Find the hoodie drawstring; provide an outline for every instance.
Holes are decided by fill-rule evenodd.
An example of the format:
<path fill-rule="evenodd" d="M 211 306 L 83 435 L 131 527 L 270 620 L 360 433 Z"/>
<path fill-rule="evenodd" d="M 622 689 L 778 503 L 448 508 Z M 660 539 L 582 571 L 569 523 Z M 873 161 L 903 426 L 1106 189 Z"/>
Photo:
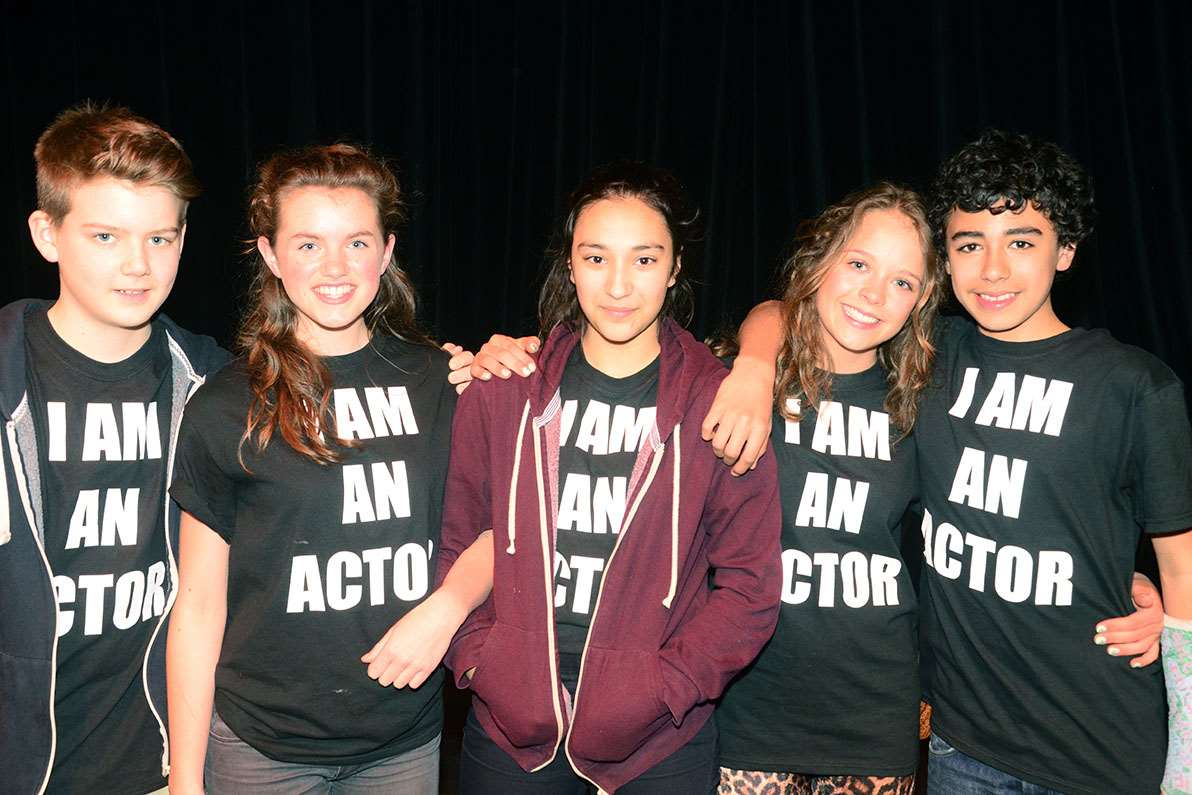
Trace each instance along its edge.
<path fill-rule="evenodd" d="M 661 603 L 665 608 L 670 609 L 677 590 L 679 529 L 680 481 L 680 471 L 681 451 L 680 438 L 681 424 L 676 424 L 673 434 L 674 441 L 673 458 L 672 506 L 671 525 L 671 561 L 669 591 Z"/>
<path fill-rule="evenodd" d="M 523 411 L 518 430 L 508 503 L 509 503 L 507 526 L 507 533 L 509 541 L 506 553 L 510 555 L 515 554 L 516 548 L 515 542 L 516 538 L 516 509 L 518 477 L 520 468 L 520 462 L 527 418 L 530 410 L 530 402 L 527 398 Z"/>
<path fill-rule="evenodd" d="M 4 466 L 3 441 L 0 438 L 0 545 L 7 543 L 11 540 L 11 528 L 9 510 L 9 500 L 7 480 L 7 473 Z"/>

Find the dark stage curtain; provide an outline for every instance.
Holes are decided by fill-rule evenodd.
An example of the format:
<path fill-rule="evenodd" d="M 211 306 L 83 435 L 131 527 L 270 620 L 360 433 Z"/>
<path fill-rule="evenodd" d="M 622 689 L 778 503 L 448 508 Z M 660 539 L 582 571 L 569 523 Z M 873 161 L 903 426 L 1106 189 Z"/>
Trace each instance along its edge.
<path fill-rule="evenodd" d="M 1106 326 L 1119 338 L 1156 353 L 1192 382 L 1190 180 L 1192 6 L 1182 2 L 1053 2 L 1002 4 L 947 0 L 919 3 L 841 2 L 401 2 L 289 0 L 271 3 L 4 1 L 0 40 L 4 112 L 0 132 L 3 267 L 0 298 L 55 295 L 54 274 L 30 245 L 24 219 L 35 205 L 31 145 L 59 110 L 84 98 L 115 100 L 159 121 L 183 141 L 207 190 L 192 208 L 181 275 L 165 310 L 185 325 L 229 343 L 243 287 L 244 190 L 256 162 L 280 146 L 343 139 L 368 142 L 398 165 L 410 206 L 398 252 L 422 292 L 422 317 L 438 336 L 475 346 L 492 330 L 531 332 L 544 246 L 563 195 L 592 164 L 624 156 L 651 160 L 677 171 L 702 209 L 706 230 L 703 251 L 686 264 L 698 268 L 696 334 L 739 321 L 749 306 L 769 294 L 797 222 L 854 187 L 883 177 L 925 188 L 940 158 L 988 126 L 1021 130 L 1056 139 L 1094 172 L 1101 211 L 1096 233 L 1079 251 L 1076 270 L 1056 291 L 1061 316 L 1071 324 Z"/>

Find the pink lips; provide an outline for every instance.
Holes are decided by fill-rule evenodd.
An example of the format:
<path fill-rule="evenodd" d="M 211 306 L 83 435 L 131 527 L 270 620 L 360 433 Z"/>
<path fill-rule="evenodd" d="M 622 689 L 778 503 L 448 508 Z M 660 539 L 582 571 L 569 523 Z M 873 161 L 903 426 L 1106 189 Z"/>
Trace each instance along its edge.
<path fill-rule="evenodd" d="M 989 294 L 974 293 L 979 306 L 984 309 L 992 311 L 1000 310 L 1012 304 L 1017 296 L 1015 292 Z"/>
<path fill-rule="evenodd" d="M 623 319 L 628 317 L 635 311 L 631 308 L 605 307 L 600 307 L 604 312 L 615 319 Z"/>
<path fill-rule="evenodd" d="M 351 285 L 321 285 L 312 290 L 321 302 L 332 305 L 338 305 L 350 301 L 355 291 L 355 287 Z"/>

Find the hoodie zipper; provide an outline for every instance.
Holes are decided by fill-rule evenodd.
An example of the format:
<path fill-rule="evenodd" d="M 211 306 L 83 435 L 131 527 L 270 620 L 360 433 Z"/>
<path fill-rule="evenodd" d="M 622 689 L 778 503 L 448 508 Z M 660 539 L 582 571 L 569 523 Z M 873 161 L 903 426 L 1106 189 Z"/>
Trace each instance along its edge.
<path fill-rule="evenodd" d="M 602 594 L 618 550 L 640 505 L 653 482 L 667 446 L 661 442 L 653 451 L 648 473 L 633 498 L 630 509 L 624 517 L 617 534 L 617 539 L 605 568 L 598 588 L 588 632 L 581 655 L 579 673 L 572 702 L 572 712 L 573 720 L 578 707 L 584 669 L 592 631 L 597 621 Z M 569 762 L 576 774 L 596 787 L 600 793 L 606 792 L 598 783 L 581 772 L 570 750 L 569 743 L 571 734 L 569 729 L 564 749 Z M 658 436 L 657 425 L 651 438 Z"/>
<path fill-rule="evenodd" d="M 33 513 L 22 461 L 17 443 L 15 417 L 23 410 L 27 410 L 27 393 L 14 412 L 14 419 L 10 419 L 6 424 L 6 433 L 16 481 L 27 520 L 45 569 L 52 599 L 54 604 L 53 633 L 50 674 L 49 709 L 51 740 L 50 751 L 43 779 L 36 794 L 41 795 L 47 788 L 56 753 L 56 714 L 55 710 L 58 639 L 57 625 L 59 610 L 57 593 L 53 583 L 54 574 L 45 552 L 43 541 L 37 531 L 37 524 Z"/>
<path fill-rule="evenodd" d="M 161 768 L 163 777 L 168 779 L 170 771 L 168 731 L 150 693 L 148 677 L 149 659 L 156 641 L 177 597 L 178 589 L 178 570 L 170 533 L 170 508 L 171 498 L 169 492 L 172 481 L 173 467 L 182 414 L 180 410 L 176 428 L 171 417 L 171 430 L 168 456 L 166 461 L 165 484 L 163 499 L 163 526 L 172 587 L 166 601 L 163 611 L 146 647 L 141 674 L 143 690 L 148 707 L 156 722 L 162 739 Z M 180 361 L 191 384 L 186 393 L 184 405 L 205 381 L 204 377 L 198 375 L 191 366 L 187 357 L 171 336 L 166 332 L 171 357 Z"/>

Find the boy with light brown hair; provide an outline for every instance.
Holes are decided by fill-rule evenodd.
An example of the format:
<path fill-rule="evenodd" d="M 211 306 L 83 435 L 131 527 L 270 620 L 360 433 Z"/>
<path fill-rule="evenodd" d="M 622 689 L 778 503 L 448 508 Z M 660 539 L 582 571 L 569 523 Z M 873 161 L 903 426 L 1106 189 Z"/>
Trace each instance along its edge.
<path fill-rule="evenodd" d="M 0 309 L 0 411 L 5 427 L 0 452 L 0 774 L 8 793 L 97 792 L 139 795 L 164 788 L 169 766 L 165 707 L 164 624 L 175 595 L 178 510 L 167 493 L 176 434 L 187 397 L 228 358 L 212 339 L 190 334 L 157 312 L 173 286 L 186 233 L 186 210 L 200 191 L 188 157 L 177 140 L 159 126 L 124 109 L 85 104 L 62 113 L 44 132 L 35 146 L 38 207 L 29 217 L 30 234 L 41 255 L 58 266 L 60 289 L 57 301 L 22 300 Z"/>

